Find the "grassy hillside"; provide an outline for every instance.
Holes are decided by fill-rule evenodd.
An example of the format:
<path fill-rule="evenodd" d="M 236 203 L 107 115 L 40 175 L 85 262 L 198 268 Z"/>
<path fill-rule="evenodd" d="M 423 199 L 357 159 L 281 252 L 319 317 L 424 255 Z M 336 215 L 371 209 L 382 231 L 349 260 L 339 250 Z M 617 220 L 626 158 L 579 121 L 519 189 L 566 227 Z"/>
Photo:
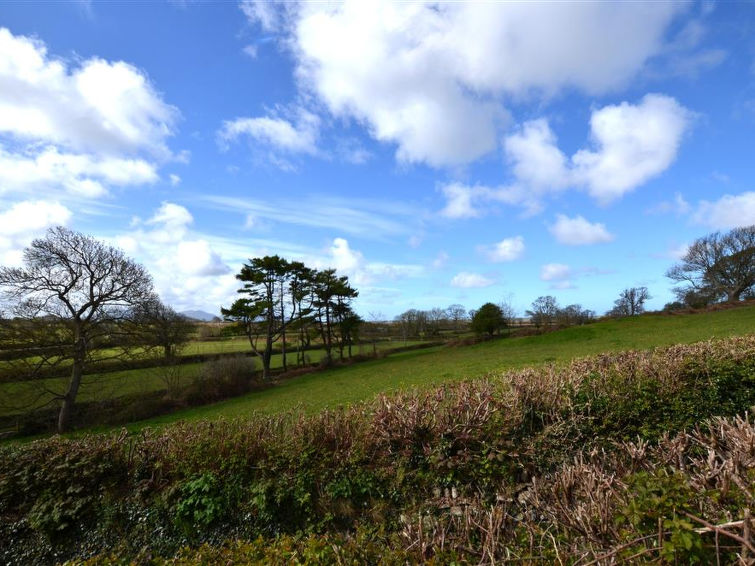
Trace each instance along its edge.
<path fill-rule="evenodd" d="M 126 396 L 147 394 L 163 390 L 167 387 L 161 376 L 160 368 L 142 368 L 85 375 L 78 396 L 79 402 L 99 401 Z M 24 381 L 15 381 L 0 383 L 0 416 L 21 414 L 27 410 L 30 405 L 43 406 L 52 398 L 52 392 L 62 394 L 67 388 L 68 378 L 47 378 L 32 382 Z M 249 345 L 246 340 L 234 339 L 226 342 L 191 342 L 182 353 L 184 356 L 202 354 L 227 354 L 249 352 Z M 198 376 L 202 363 L 186 363 L 181 366 L 180 381 L 184 386 L 188 385 Z M 421 345 L 423 341 L 383 341 L 376 345 L 378 351 L 388 351 L 409 346 Z M 306 352 L 307 359 L 312 363 L 317 363 L 325 356 L 325 350 L 314 349 Z M 283 354 L 274 354 L 271 358 L 271 369 L 283 368 Z M 354 348 L 354 354 L 372 353 L 372 344 L 365 344 Z M 296 365 L 297 353 L 287 353 L 287 359 L 291 367 Z M 0 361 L 0 366 L 9 363 Z"/>
<path fill-rule="evenodd" d="M 58 437 L 0 449 L 0 563 L 46 563 L 93 557 L 88 564 L 259 564 L 543 563 L 601 564 L 649 562 L 657 564 L 735 564 L 742 553 L 755 551 L 743 522 L 755 496 L 755 423 L 745 414 L 755 402 L 755 335 L 645 351 L 605 354 L 558 366 L 527 368 L 421 391 L 380 397 L 368 403 L 312 415 L 257 415 L 243 420 L 185 423 L 128 435 L 120 432 L 69 439 Z"/>
<path fill-rule="evenodd" d="M 191 420 L 244 416 L 253 412 L 272 413 L 296 409 L 311 413 L 372 398 L 379 393 L 438 384 L 443 382 L 478 377 L 504 370 L 551 362 L 566 362 L 575 358 L 605 352 L 680 344 L 755 332 L 755 306 L 707 313 L 676 315 L 654 315 L 606 321 L 536 336 L 496 340 L 472 346 L 447 347 L 401 353 L 381 359 L 303 376 L 284 382 L 273 388 L 203 407 L 178 412 L 138 423 L 137 427 L 167 423 L 182 419 Z"/>

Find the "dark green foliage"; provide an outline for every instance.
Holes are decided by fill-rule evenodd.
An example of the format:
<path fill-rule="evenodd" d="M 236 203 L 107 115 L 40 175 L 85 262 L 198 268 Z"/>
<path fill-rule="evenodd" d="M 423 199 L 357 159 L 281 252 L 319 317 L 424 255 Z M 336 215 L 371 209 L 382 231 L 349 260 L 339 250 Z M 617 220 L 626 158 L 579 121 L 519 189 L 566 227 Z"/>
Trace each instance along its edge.
<path fill-rule="evenodd" d="M 703 548 L 703 537 L 694 530 L 696 526 L 683 514 L 696 512 L 692 505 L 695 499 L 695 494 L 682 476 L 658 469 L 654 474 L 644 471 L 628 477 L 628 503 L 617 518 L 617 524 L 622 525 L 628 523 L 638 532 L 647 535 L 656 535 L 660 532 L 664 543 L 657 553 L 664 563 L 705 564 L 715 562 L 714 554 Z M 626 551 L 628 557 L 643 546 L 634 545 Z"/>
<path fill-rule="evenodd" d="M 478 334 L 485 334 L 492 336 L 506 326 L 506 322 L 502 311 L 500 307 L 492 303 L 485 303 L 475 313 L 471 322 L 471 329 Z"/>
<path fill-rule="evenodd" d="M 719 415 L 733 415 L 755 405 L 755 360 L 746 360 L 736 363 L 724 361 L 710 362 L 700 360 L 688 364 L 683 370 L 683 387 L 671 387 L 656 379 L 640 375 L 628 381 L 625 376 L 615 375 L 605 380 L 600 377 L 601 385 L 596 387 L 593 379 L 586 379 L 576 392 L 573 409 L 577 415 L 582 433 L 586 438 L 632 440 L 638 437 L 652 440 L 667 432 L 674 433 L 690 427 L 710 416 L 712 408 Z"/>
<path fill-rule="evenodd" d="M 201 528 L 210 526 L 222 517 L 226 511 L 226 503 L 219 480 L 213 473 L 204 473 L 178 486 L 178 501 L 175 506 L 175 515 L 177 523 L 190 531 L 194 528 Z"/>

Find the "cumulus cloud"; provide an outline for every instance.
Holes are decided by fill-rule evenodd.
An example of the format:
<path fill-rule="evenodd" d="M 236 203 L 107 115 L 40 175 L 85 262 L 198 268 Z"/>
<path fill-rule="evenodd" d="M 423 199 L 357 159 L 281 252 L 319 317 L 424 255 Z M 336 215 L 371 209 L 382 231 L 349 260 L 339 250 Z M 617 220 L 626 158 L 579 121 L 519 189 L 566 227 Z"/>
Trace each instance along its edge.
<path fill-rule="evenodd" d="M 590 121 L 591 135 L 595 148 L 579 150 L 572 158 L 576 179 L 587 187 L 589 193 L 600 202 L 607 203 L 643 184 L 667 169 L 675 159 L 682 137 L 690 123 L 691 113 L 671 97 L 657 94 L 647 94 L 638 106 L 624 102 L 619 105 L 607 106 L 593 113 Z"/>
<path fill-rule="evenodd" d="M 540 279 L 550 283 L 549 288 L 552 289 L 571 289 L 575 287 L 571 280 L 573 276 L 573 272 L 569 265 L 554 263 L 549 263 L 551 264 L 546 264 L 541 267 Z"/>
<path fill-rule="evenodd" d="M 212 249 L 209 243 L 204 240 L 196 240 L 194 241 L 183 241 L 178 244 L 176 252 L 176 261 L 182 271 L 187 274 L 201 276 L 209 276 L 220 275 L 230 272 L 229 266 L 224 263 L 220 255 Z"/>
<path fill-rule="evenodd" d="M 368 262 L 360 251 L 352 249 L 345 238 L 335 238 L 329 248 L 327 257 L 315 262 L 320 267 L 336 269 L 339 274 L 348 276 L 351 282 L 357 285 L 371 286 L 380 282 L 418 276 L 424 271 L 421 266 L 409 264 L 396 264 L 377 262 Z"/>
<path fill-rule="evenodd" d="M 231 268 L 208 236 L 196 234 L 192 229 L 194 218 L 188 209 L 175 203 L 165 202 L 146 220 L 134 219 L 134 229 L 112 238 L 113 242 L 146 266 L 154 278 L 156 287 L 163 299 L 182 308 L 193 308 L 210 304 L 213 299 L 224 303 L 232 294 L 234 282 Z"/>
<path fill-rule="evenodd" d="M 173 157 L 165 141 L 171 135 L 178 116 L 177 110 L 163 101 L 143 72 L 126 62 L 92 58 L 71 64 L 50 55 L 42 41 L 23 36 L 15 36 L 5 28 L 0 28 L 0 191 L 23 193 L 58 190 L 88 197 L 104 196 L 109 185 L 123 186 L 150 183 L 157 179 L 157 163 Z"/>
<path fill-rule="evenodd" d="M 481 213 L 474 203 L 484 198 L 489 194 L 490 189 L 479 186 L 469 186 L 459 183 L 453 183 L 440 187 L 440 189 L 446 200 L 446 206 L 440 211 L 440 215 L 451 219 L 473 218 L 481 215 Z"/>
<path fill-rule="evenodd" d="M 501 99 L 536 94 L 548 95 L 570 87 L 591 94 L 607 93 L 626 84 L 644 68 L 648 60 L 664 52 L 666 31 L 676 15 L 687 8 L 683 4 L 669 3 L 604 5 L 599 3 L 563 4 L 513 3 L 360 2 L 320 3 L 275 3 L 245 0 L 241 6 L 250 21 L 268 31 L 279 31 L 295 58 L 300 89 L 317 97 L 334 116 L 351 118 L 364 125 L 374 139 L 397 145 L 396 157 L 403 162 L 423 162 L 437 167 L 464 165 L 496 149 L 499 126 L 507 117 Z"/>
<path fill-rule="evenodd" d="M 559 281 L 569 279 L 572 275 L 572 270 L 568 265 L 556 263 L 550 263 L 542 266 L 540 277 L 542 281 Z"/>
<path fill-rule="evenodd" d="M 725 195 L 716 201 L 701 201 L 698 206 L 693 216 L 694 222 L 716 229 L 728 229 L 755 224 L 755 192 L 750 191 L 735 195 Z"/>
<path fill-rule="evenodd" d="M 193 217 L 189 211 L 183 206 L 168 202 L 163 202 L 151 218 L 146 221 L 147 224 L 158 225 L 173 232 L 177 235 L 182 235 L 188 225 L 193 222 Z"/>
<path fill-rule="evenodd" d="M 482 288 L 490 286 L 494 284 L 495 280 L 480 274 L 467 272 L 460 272 L 451 279 L 451 286 L 459 288 Z"/>
<path fill-rule="evenodd" d="M 598 223 L 590 223 L 585 218 L 580 215 L 570 218 L 562 214 L 558 214 L 555 223 L 550 226 L 549 230 L 559 243 L 570 245 L 585 245 L 609 242 L 614 240 L 614 236 L 608 232 L 604 224 Z"/>
<path fill-rule="evenodd" d="M 534 189 L 538 192 L 556 191 L 568 187 L 572 181 L 566 157 L 557 146 L 557 140 L 546 119 L 539 119 L 524 123 L 519 130 L 507 136 L 505 140 L 505 149 L 506 155 L 511 165 L 512 172 L 518 183 Z"/>
<path fill-rule="evenodd" d="M 110 62 L 97 58 L 85 60 L 80 65 L 69 67 L 64 61 L 50 57 L 44 44 L 37 40 L 22 36 L 14 36 L 8 29 L 0 28 L 0 131 L 21 140 L 35 141 L 44 140 L 79 151 L 117 153 L 129 153 L 140 152 L 146 148 L 157 154 L 169 153 L 164 140 L 170 134 L 178 112 L 161 99 L 145 75 L 137 68 L 122 61 Z"/>
<path fill-rule="evenodd" d="M 0 206 L 0 265 L 11 266 L 19 265 L 21 262 L 23 249 L 29 244 L 34 237 L 41 236 L 46 229 L 58 225 L 67 225 L 72 217 L 72 212 L 59 202 L 37 200 L 18 202 L 6 208 Z"/>
<path fill-rule="evenodd" d="M 317 153 L 317 141 L 319 134 L 320 119 L 314 114 L 299 108 L 294 121 L 279 116 L 247 117 L 242 117 L 224 122 L 222 127 L 218 134 L 221 143 L 225 144 L 246 137 L 263 147 L 269 147 L 282 152 L 313 154 Z"/>
<path fill-rule="evenodd" d="M 637 104 L 622 103 L 593 110 L 590 121 L 590 147 L 581 149 L 569 158 L 559 149 L 556 137 L 545 118 L 526 122 L 504 138 L 505 155 L 513 177 L 510 184 L 496 187 L 470 186 L 454 183 L 441 188 L 447 204 L 440 214 L 450 218 L 468 218 L 480 216 L 482 203 L 496 202 L 523 207 L 526 216 L 540 212 L 544 197 L 572 188 L 584 190 L 601 204 L 606 204 L 637 188 L 669 168 L 675 159 L 682 139 L 692 120 L 692 114 L 671 97 L 658 94 L 648 94 Z"/>
<path fill-rule="evenodd" d="M 521 235 L 509 238 L 506 238 L 499 242 L 483 249 L 489 260 L 495 262 L 506 262 L 513 261 L 520 258 L 523 254 L 525 249 L 524 239 Z"/>
<path fill-rule="evenodd" d="M 41 191 L 48 192 L 62 191 L 63 193 L 90 198 L 106 195 L 108 186 L 123 186 L 147 184 L 156 181 L 158 177 L 154 164 L 141 159 L 124 158 L 84 154 L 62 153 L 55 147 L 36 148 L 14 153 L 5 151 L 0 144 L 0 193 L 25 193 Z"/>

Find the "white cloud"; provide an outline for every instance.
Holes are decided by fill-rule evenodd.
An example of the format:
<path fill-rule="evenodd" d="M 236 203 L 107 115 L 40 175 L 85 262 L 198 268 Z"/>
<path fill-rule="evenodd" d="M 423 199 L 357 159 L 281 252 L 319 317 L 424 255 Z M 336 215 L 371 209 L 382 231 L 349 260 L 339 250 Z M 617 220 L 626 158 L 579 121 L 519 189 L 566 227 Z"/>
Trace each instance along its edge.
<path fill-rule="evenodd" d="M 433 268 L 439 269 L 445 266 L 449 262 L 450 257 L 448 253 L 444 251 L 440 251 L 435 258 L 432 263 Z"/>
<path fill-rule="evenodd" d="M 604 224 L 598 223 L 590 223 L 585 218 L 580 215 L 570 218 L 562 214 L 557 214 L 556 222 L 548 228 L 559 243 L 570 245 L 586 245 L 600 243 L 610 242 L 614 240 L 614 236 L 608 232 Z"/>
<path fill-rule="evenodd" d="M 357 286 L 361 285 L 369 287 L 386 280 L 392 280 L 418 276 L 424 271 L 421 266 L 408 264 L 391 264 L 379 262 L 368 262 L 360 251 L 352 249 L 345 238 L 335 238 L 329 248 L 327 257 L 315 262 L 316 267 L 335 268 L 340 275 L 347 275 L 352 283 Z"/>
<path fill-rule="evenodd" d="M 440 187 L 440 189 L 446 199 L 446 206 L 440 211 L 440 215 L 445 217 L 454 219 L 471 218 L 477 217 L 481 215 L 481 211 L 475 206 L 475 202 L 485 197 L 491 191 L 485 187 L 477 186 L 468 186 L 458 183 L 453 183 Z"/>
<path fill-rule="evenodd" d="M 0 265 L 10 266 L 17 265 L 21 263 L 23 249 L 29 244 L 34 237 L 42 236 L 45 229 L 58 225 L 68 225 L 73 213 L 67 208 L 58 202 L 38 200 L 17 202 L 7 208 L 0 206 Z"/>
<path fill-rule="evenodd" d="M 183 206 L 168 202 L 163 202 L 160 207 L 150 219 L 145 223 L 156 225 L 161 225 L 175 232 L 183 230 L 193 222 L 193 217 L 189 211 Z"/>
<path fill-rule="evenodd" d="M 686 201 L 680 192 L 676 192 L 672 201 L 663 201 L 652 207 L 646 210 L 646 214 L 662 214 L 673 213 L 680 217 L 687 214 L 690 212 L 691 208 L 690 204 Z"/>
<path fill-rule="evenodd" d="M 92 198 L 103 196 L 108 192 L 106 186 L 123 186 L 147 184 L 156 181 L 158 177 L 153 164 L 141 159 L 123 158 L 82 154 L 62 153 L 55 147 L 37 148 L 21 153 L 5 152 L 0 144 L 0 194 L 12 192 L 23 193 L 35 193 L 39 191 L 54 192 L 61 190 L 68 194 Z"/>
<path fill-rule="evenodd" d="M 242 50 L 243 53 L 249 57 L 253 59 L 257 58 L 258 54 L 258 48 L 255 44 L 250 44 L 245 46 Z"/>
<path fill-rule="evenodd" d="M 279 9 L 282 6 L 276 6 L 274 1 L 268 0 L 264 0 L 260 1 L 252 0 L 243 0 L 239 3 L 241 9 L 250 22 L 258 24 L 266 31 L 277 31 L 282 22 L 282 15 Z"/>
<path fill-rule="evenodd" d="M 689 250 L 690 245 L 685 243 L 675 246 L 671 247 L 668 251 L 667 255 L 672 259 L 678 260 L 685 256 Z"/>
<path fill-rule="evenodd" d="M 178 244 L 176 255 L 177 262 L 182 272 L 193 275 L 206 276 L 221 275 L 230 272 L 229 266 L 224 263 L 221 257 L 218 253 L 211 249 L 210 244 L 204 240 L 196 240 L 194 241 L 183 241 Z"/>
<path fill-rule="evenodd" d="M 636 106 L 626 102 L 593 110 L 590 121 L 592 149 L 580 149 L 569 159 L 558 147 L 556 137 L 545 118 L 527 122 L 504 139 L 505 154 L 512 173 L 511 184 L 497 187 L 470 186 L 454 182 L 441 188 L 447 203 L 440 215 L 451 218 L 470 218 L 482 215 L 481 205 L 496 202 L 523 207 L 525 216 L 542 211 L 542 201 L 547 195 L 573 188 L 585 190 L 601 204 L 606 204 L 635 189 L 666 170 L 673 163 L 683 136 L 690 124 L 692 114 L 671 97 L 657 94 L 648 94 Z"/>
<path fill-rule="evenodd" d="M 170 174 L 169 177 L 170 184 L 173 186 L 178 186 L 181 182 L 181 177 L 175 174 Z"/>
<path fill-rule="evenodd" d="M 716 229 L 727 229 L 755 224 L 755 192 L 751 191 L 735 195 L 725 195 L 715 202 L 701 201 L 693 217 L 695 222 Z"/>
<path fill-rule="evenodd" d="M 0 193 L 71 195 L 93 198 L 107 194 L 109 186 L 125 186 L 152 183 L 157 179 L 157 164 L 173 157 L 165 142 L 172 134 L 178 115 L 177 110 L 163 101 L 143 72 L 128 63 L 92 58 L 72 63 L 50 56 L 45 45 L 39 40 L 11 34 L 6 28 L 0 28 Z"/>
<path fill-rule="evenodd" d="M 95 57 L 69 67 L 64 61 L 50 57 L 44 44 L 38 40 L 11 34 L 6 28 L 0 28 L 0 131 L 22 141 L 44 141 L 79 151 L 98 153 L 134 153 L 146 150 L 157 155 L 169 154 L 165 141 L 172 131 L 177 115 L 176 109 L 163 101 L 145 75 L 137 68 L 122 61 L 110 62 Z"/>
<path fill-rule="evenodd" d="M 562 290 L 575 288 L 571 280 L 573 276 L 573 272 L 569 265 L 554 263 L 549 263 L 551 264 L 546 264 L 541 267 L 540 279 L 550 283 L 549 288 Z"/>
<path fill-rule="evenodd" d="M 151 217 L 145 220 L 135 219 L 133 223 L 134 229 L 110 238 L 113 243 L 124 250 L 127 254 L 145 265 L 154 278 L 156 288 L 163 300 L 179 309 L 204 308 L 217 312 L 220 304 L 227 305 L 233 298 L 239 283 L 234 278 L 232 269 L 227 261 L 226 254 L 231 255 L 231 259 L 240 264 L 246 250 L 240 251 L 212 237 L 191 230 L 194 220 L 193 215 L 184 206 L 164 201 Z"/>
<path fill-rule="evenodd" d="M 534 189 L 539 193 L 558 190 L 568 187 L 571 182 L 570 171 L 567 170 L 567 160 L 564 154 L 558 149 L 555 135 L 544 118 L 524 123 L 520 130 L 507 136 L 505 140 L 505 149 L 507 157 L 512 166 L 512 172 L 518 183 Z"/>
<path fill-rule="evenodd" d="M 411 2 L 272 3 L 245 0 L 241 6 L 250 21 L 266 30 L 283 31 L 284 43 L 295 54 L 299 86 L 307 93 L 313 93 L 334 115 L 353 118 L 364 125 L 375 139 L 397 144 L 397 159 L 407 162 L 422 162 L 435 166 L 458 166 L 474 160 L 496 149 L 498 125 L 507 115 L 500 101 L 506 96 L 550 95 L 570 87 L 592 94 L 607 93 L 626 84 L 641 71 L 649 59 L 664 52 L 664 34 L 677 13 L 686 9 L 683 4 L 669 3 L 607 5 L 599 3 L 559 4 L 517 3 L 459 3 Z"/>
<path fill-rule="evenodd" d="M 494 284 L 494 280 L 480 274 L 467 272 L 460 272 L 451 279 L 451 286 L 461 288 L 482 288 L 490 286 Z"/>
<path fill-rule="evenodd" d="M 328 197 L 310 197 L 293 201 L 289 198 L 244 199 L 233 197 L 210 195 L 203 195 L 202 200 L 217 208 L 225 211 L 245 214 L 247 219 L 251 216 L 253 225 L 261 220 L 332 230 L 335 221 L 343 232 L 367 238 L 380 239 L 390 236 L 407 234 L 415 224 L 418 214 L 416 209 L 399 203 L 383 201 L 361 200 L 354 197 L 347 199 Z"/>
<path fill-rule="evenodd" d="M 523 254 L 525 249 L 524 239 L 522 236 L 508 237 L 484 250 L 489 260 L 495 262 L 504 262 L 513 261 L 520 258 Z"/>
<path fill-rule="evenodd" d="M 242 137 L 246 136 L 263 146 L 269 146 L 276 150 L 283 152 L 313 154 L 317 153 L 317 142 L 319 134 L 320 120 L 316 115 L 300 108 L 296 113 L 294 121 L 276 116 L 254 117 L 256 118 L 242 117 L 233 120 L 225 121 L 218 135 L 221 142 L 225 144 L 235 141 Z"/>
<path fill-rule="evenodd" d="M 591 196 L 604 203 L 609 202 L 636 188 L 667 169 L 675 159 L 683 135 L 689 126 L 692 114 L 671 97 L 655 94 L 647 94 L 638 105 L 631 105 L 625 102 L 619 105 L 605 107 L 593 112 L 591 119 L 591 136 L 595 146 L 594 150 L 580 150 L 572 157 L 577 181 L 584 184 Z"/>
<path fill-rule="evenodd" d="M 540 279 L 544 281 L 557 281 L 569 279 L 572 275 L 572 270 L 568 265 L 556 263 L 542 265 L 541 270 Z"/>

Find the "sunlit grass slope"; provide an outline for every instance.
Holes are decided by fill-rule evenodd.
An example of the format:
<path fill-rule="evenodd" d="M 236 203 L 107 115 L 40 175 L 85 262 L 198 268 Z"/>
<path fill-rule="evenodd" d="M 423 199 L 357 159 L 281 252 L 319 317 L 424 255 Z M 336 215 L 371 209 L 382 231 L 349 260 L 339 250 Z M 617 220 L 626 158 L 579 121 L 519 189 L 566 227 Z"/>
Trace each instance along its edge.
<path fill-rule="evenodd" d="M 135 423 L 134 427 L 167 423 L 172 421 L 240 417 L 254 412 L 273 413 L 295 409 L 311 413 L 324 408 L 350 404 L 371 398 L 379 393 L 414 387 L 420 387 L 475 377 L 502 370 L 551 362 L 562 363 L 578 357 L 609 351 L 650 348 L 755 332 L 755 306 L 722 311 L 685 315 L 653 315 L 606 321 L 536 336 L 495 340 L 472 346 L 446 347 L 400 353 L 385 358 L 311 374 L 291 379 L 269 389 L 211 405 L 178 412 L 151 420 Z"/>

